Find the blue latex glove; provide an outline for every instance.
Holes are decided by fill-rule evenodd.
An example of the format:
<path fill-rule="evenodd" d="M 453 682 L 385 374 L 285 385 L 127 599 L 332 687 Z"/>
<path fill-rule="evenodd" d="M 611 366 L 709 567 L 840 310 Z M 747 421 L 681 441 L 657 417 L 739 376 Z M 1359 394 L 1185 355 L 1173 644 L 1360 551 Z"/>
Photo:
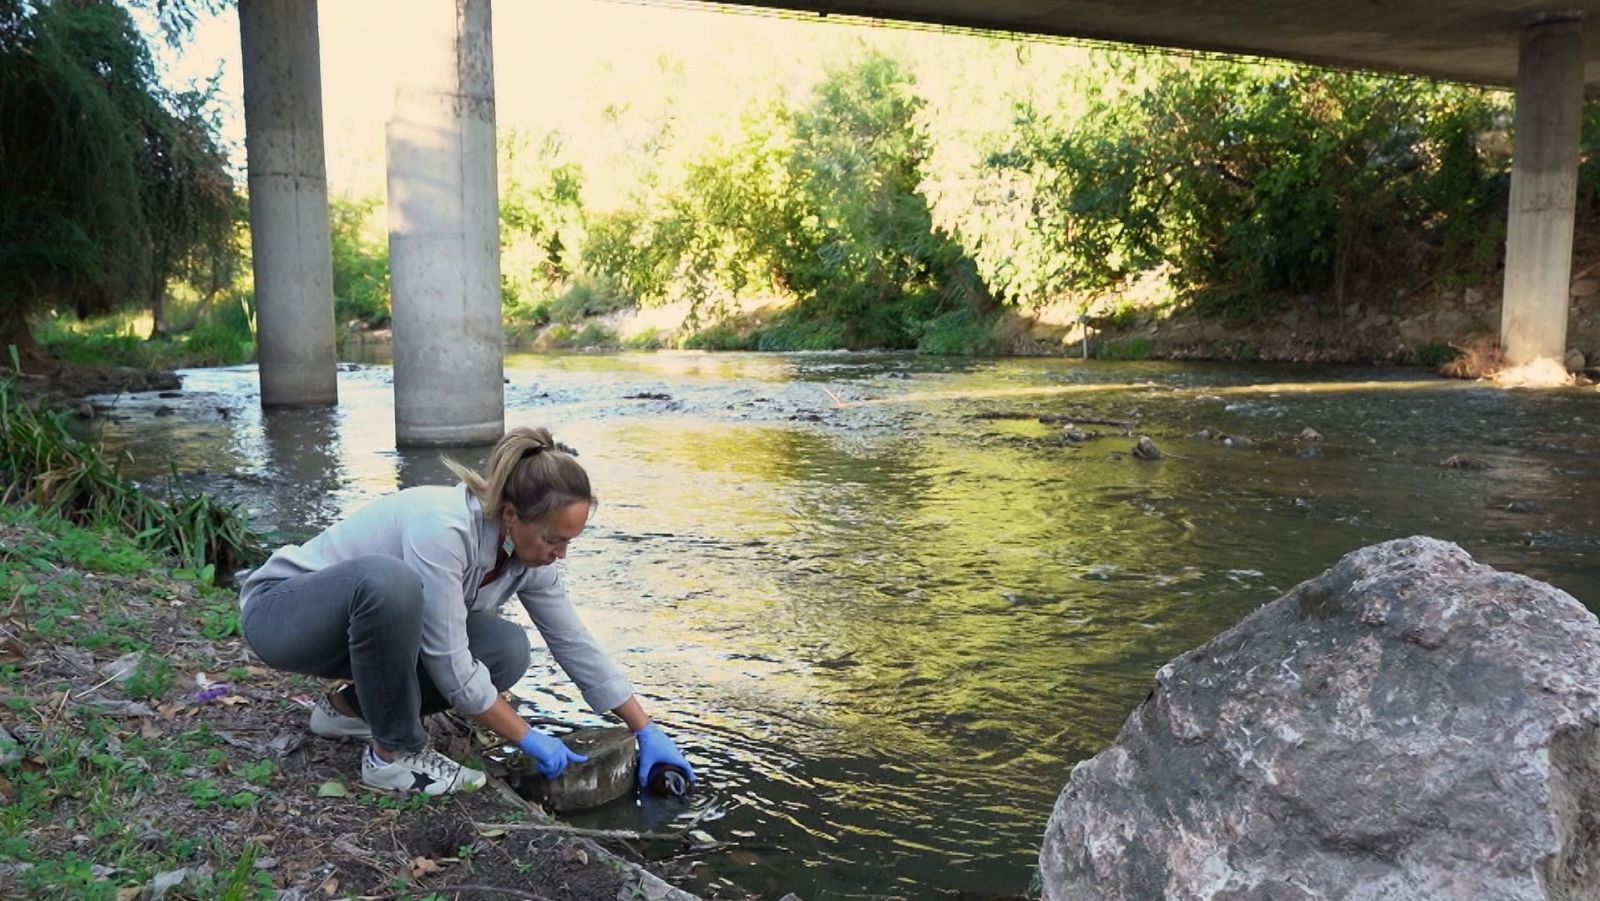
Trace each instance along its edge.
<path fill-rule="evenodd" d="M 695 782 L 694 769 L 683 756 L 674 743 L 653 721 L 643 729 L 634 733 L 638 743 L 639 751 L 638 782 L 641 789 L 647 785 L 649 773 L 656 763 L 666 763 L 678 766 L 685 772 L 691 783 Z"/>
<path fill-rule="evenodd" d="M 561 775 L 569 763 L 580 763 L 587 762 L 587 756 L 574 753 L 559 739 L 534 729 L 530 729 L 527 734 L 515 744 L 519 749 L 537 761 L 537 769 L 545 778 L 554 779 Z"/>

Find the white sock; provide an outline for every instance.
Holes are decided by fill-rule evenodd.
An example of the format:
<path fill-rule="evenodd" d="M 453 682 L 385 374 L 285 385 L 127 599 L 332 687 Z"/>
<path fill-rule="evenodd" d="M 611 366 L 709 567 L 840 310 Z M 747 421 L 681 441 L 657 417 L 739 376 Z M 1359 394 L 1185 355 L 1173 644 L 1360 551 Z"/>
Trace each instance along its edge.
<path fill-rule="evenodd" d="M 369 744 L 366 752 L 368 761 L 372 767 L 379 768 L 390 765 L 390 762 L 382 759 L 377 753 L 374 745 Z"/>

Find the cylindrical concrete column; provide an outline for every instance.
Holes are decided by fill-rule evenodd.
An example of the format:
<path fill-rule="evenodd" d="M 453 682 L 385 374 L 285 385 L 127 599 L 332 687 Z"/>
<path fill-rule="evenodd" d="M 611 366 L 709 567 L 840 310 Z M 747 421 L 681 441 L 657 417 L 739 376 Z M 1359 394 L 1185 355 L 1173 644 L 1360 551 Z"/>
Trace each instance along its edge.
<path fill-rule="evenodd" d="M 316 0 L 241 0 L 239 6 L 250 216 L 262 405 L 266 407 L 337 403 L 335 337 Z"/>
<path fill-rule="evenodd" d="M 393 117 L 387 128 L 389 230 L 393 325 L 396 441 L 399 446 L 451 446 L 494 441 L 504 429 L 503 353 L 490 0 L 455 0 L 407 6 L 402 28 L 408 30 Z"/>
<path fill-rule="evenodd" d="M 1518 366 L 1540 360 L 1563 361 L 1565 350 L 1584 75 L 1581 24 L 1575 17 L 1538 22 L 1523 29 L 1515 96 L 1514 142 L 1501 329 L 1502 348 L 1508 365 Z"/>

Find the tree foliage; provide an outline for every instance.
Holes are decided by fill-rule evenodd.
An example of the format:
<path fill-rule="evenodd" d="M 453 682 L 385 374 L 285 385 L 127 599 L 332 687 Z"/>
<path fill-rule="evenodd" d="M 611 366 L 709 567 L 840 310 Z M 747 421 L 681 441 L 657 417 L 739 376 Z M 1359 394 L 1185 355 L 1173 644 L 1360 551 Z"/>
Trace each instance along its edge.
<path fill-rule="evenodd" d="M 818 335 L 818 328 L 797 329 L 803 319 L 830 323 L 829 340 L 849 346 L 913 346 L 919 322 L 967 304 L 986 310 L 990 300 L 961 248 L 933 223 L 929 204 L 921 189 L 929 147 L 920 115 L 924 105 L 908 67 L 890 57 L 872 52 L 828 72 L 797 110 L 779 102 L 757 102 L 741 120 L 739 129 L 687 165 L 682 179 L 659 197 L 591 220 L 583 257 L 587 269 L 610 277 L 643 302 L 687 300 L 698 313 L 720 314 L 738 299 L 765 294 L 788 295 L 799 303 L 786 334 Z"/>
<path fill-rule="evenodd" d="M 25 315 L 42 307 L 68 307 L 83 316 L 117 307 L 158 303 L 167 280 L 185 274 L 214 276 L 231 271 L 237 201 L 204 92 L 172 93 L 159 86 L 146 44 L 126 11 L 108 0 L 0 0 L 0 340 L 29 345 Z"/>
<path fill-rule="evenodd" d="M 578 252 L 583 242 L 583 170 L 577 163 L 563 160 L 563 142 L 557 133 L 546 134 L 538 143 L 512 129 L 500 141 L 500 235 L 505 304 L 512 307 L 525 300 L 544 301 L 563 288 L 576 272 Z"/>
<path fill-rule="evenodd" d="M 1181 297 L 1219 311 L 1247 315 L 1286 293 L 1329 293 L 1337 303 L 1354 287 L 1421 262 L 1412 251 L 1431 246 L 1448 254 L 1481 259 L 1496 234 L 1507 163 L 1480 154 L 1474 139 L 1494 126 L 1501 104 L 1486 92 L 1414 80 L 1235 62 L 1142 60 L 1135 74 L 1126 59 L 1109 57 L 1079 86 L 1088 101 L 1082 115 L 1066 118 L 1023 107 L 1012 139 L 988 160 L 1000 184 L 1023 184 L 1037 259 L 1013 280 L 1011 295 L 1113 291 L 1142 273 L 1168 265 Z"/>

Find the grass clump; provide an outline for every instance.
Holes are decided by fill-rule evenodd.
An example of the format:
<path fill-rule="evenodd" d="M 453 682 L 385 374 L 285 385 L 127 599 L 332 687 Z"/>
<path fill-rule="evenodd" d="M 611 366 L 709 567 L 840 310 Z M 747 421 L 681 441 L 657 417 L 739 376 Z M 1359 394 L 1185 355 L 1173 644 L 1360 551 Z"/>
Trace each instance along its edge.
<path fill-rule="evenodd" d="M 172 554 L 210 582 L 217 571 L 230 572 L 265 556 L 241 509 L 206 495 L 197 495 L 163 500 L 151 496 L 123 479 L 115 466 L 100 450 L 71 436 L 60 413 L 38 412 L 21 403 L 14 391 L 15 375 L 0 378 L 0 485 L 0 503 L 28 503 L 76 524 L 119 529 L 148 550 Z M 21 371 L 13 348 L 12 372 Z"/>
<path fill-rule="evenodd" d="M 1153 347 L 1152 341 L 1145 336 L 1105 342 L 1095 349 L 1094 356 L 1099 359 L 1115 361 L 1135 361 L 1147 359 L 1151 354 Z"/>
<path fill-rule="evenodd" d="M 922 354 L 952 356 L 975 356 L 996 354 L 1003 350 L 1001 341 L 997 338 L 993 320 L 979 316 L 966 306 L 940 315 L 917 327 L 917 351 Z"/>

